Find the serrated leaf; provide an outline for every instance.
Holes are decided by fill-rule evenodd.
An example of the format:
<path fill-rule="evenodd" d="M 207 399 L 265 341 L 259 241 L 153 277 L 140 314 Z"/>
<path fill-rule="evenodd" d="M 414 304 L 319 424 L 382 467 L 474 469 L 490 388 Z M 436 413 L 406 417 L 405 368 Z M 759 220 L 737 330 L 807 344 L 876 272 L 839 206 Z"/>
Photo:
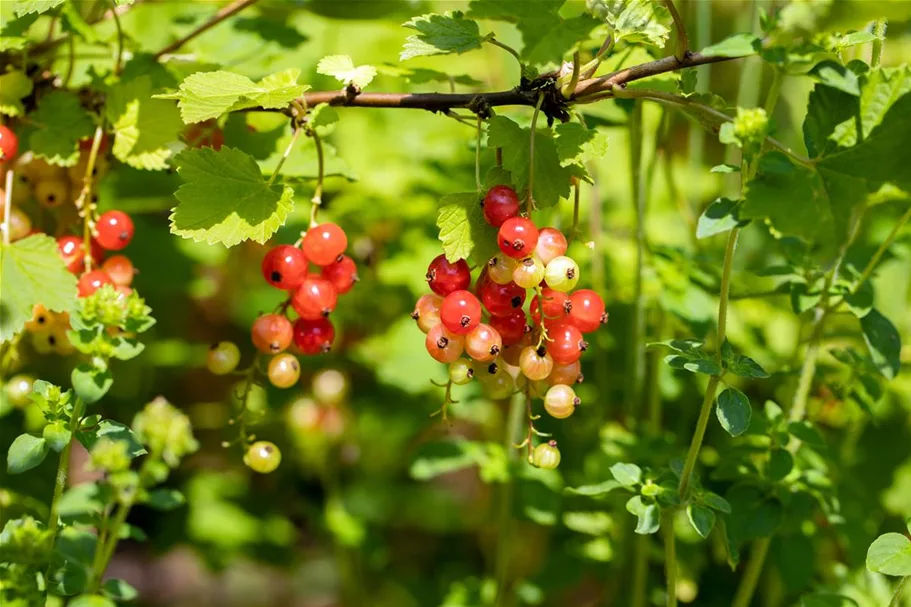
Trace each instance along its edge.
<path fill-rule="evenodd" d="M 9 448 L 7 456 L 7 471 L 11 474 L 19 474 L 29 470 L 39 465 L 45 458 L 49 450 L 49 445 L 45 439 L 28 434 L 20 434 L 12 443 Z"/>
<path fill-rule="evenodd" d="M 30 14 L 41 14 L 51 10 L 63 4 L 67 0 L 17 0 L 13 9 L 14 14 L 18 17 Z"/>
<path fill-rule="evenodd" d="M 811 157 L 817 157 L 826 151 L 835 147 L 836 143 L 830 138 L 838 125 L 848 120 L 853 123 L 853 117 L 859 110 L 859 99 L 855 96 L 823 84 L 817 84 L 811 93 L 808 102 L 807 115 L 802 126 L 805 144 Z"/>
<path fill-rule="evenodd" d="M 860 321 L 863 332 L 864 340 L 871 355 L 874 364 L 881 374 L 888 379 L 894 379 L 899 372 L 901 361 L 901 338 L 898 331 L 892 323 L 876 309 L 871 309 Z"/>
<path fill-rule="evenodd" d="M 651 0 L 587 0 L 586 5 L 591 13 L 610 24 L 615 41 L 625 40 L 630 43 L 642 42 L 663 48 L 669 36 L 671 19 L 670 14 L 664 6 Z"/>
<path fill-rule="evenodd" d="M 117 83 L 110 90 L 106 107 L 107 116 L 113 127 L 115 136 L 112 150 L 116 158 L 129 165 L 139 169 L 152 170 L 165 170 L 168 166 L 167 160 L 171 157 L 173 146 L 183 129 L 183 124 L 178 109 L 169 101 L 151 98 L 153 88 L 150 76 L 140 76 L 130 81 Z"/>
<path fill-rule="evenodd" d="M 706 540 L 715 524 L 715 513 L 709 508 L 695 504 L 690 504 L 687 508 L 687 517 L 690 523 L 699 536 Z"/>
<path fill-rule="evenodd" d="M 760 39 L 754 35 L 749 33 L 739 33 L 731 36 L 700 51 L 701 55 L 709 57 L 727 57 L 731 58 L 742 57 L 756 54 L 761 48 L 762 43 Z"/>
<path fill-rule="evenodd" d="M 377 71 L 373 66 L 365 65 L 355 67 L 352 59 L 346 55 L 333 55 L 322 58 L 317 65 L 317 73 L 333 77 L 347 85 L 352 84 L 360 88 L 366 87 L 373 79 L 376 75 Z"/>
<path fill-rule="evenodd" d="M 710 170 L 711 173 L 718 173 L 723 174 L 738 173 L 741 171 L 740 167 L 735 165 L 729 164 L 721 164 L 719 165 L 713 166 Z"/>
<path fill-rule="evenodd" d="M 770 375 L 755 361 L 749 357 L 736 353 L 730 343 L 726 340 L 721 347 L 722 358 L 728 371 L 742 377 L 757 379 L 766 378 Z"/>
<path fill-rule="evenodd" d="M 752 412 L 749 400 L 739 389 L 729 387 L 720 393 L 717 398 L 716 415 L 723 428 L 732 436 L 739 436 L 749 428 Z"/>
<path fill-rule="evenodd" d="M 589 129 L 576 122 L 567 122 L 556 126 L 556 148 L 561 167 L 576 165 L 584 170 L 586 162 L 602 158 L 607 153 L 608 143 L 607 135 L 596 129 Z"/>
<path fill-rule="evenodd" d="M 482 37 L 477 22 L 465 18 L 463 13 L 458 11 L 439 14 L 427 14 L 416 17 L 404 23 L 403 27 L 416 30 L 417 34 L 408 37 L 400 56 L 401 61 L 416 57 L 455 53 L 459 54 L 479 48 L 488 37 Z"/>
<path fill-rule="evenodd" d="M 72 166 L 79 160 L 78 142 L 82 139 L 88 137 L 93 133 L 94 125 L 91 117 L 81 104 L 78 97 L 73 92 L 55 91 L 43 97 L 38 105 L 38 109 L 29 116 L 36 129 L 32 133 L 29 140 L 30 147 L 36 156 L 44 158 L 50 163 L 65 166 Z"/>
<path fill-rule="evenodd" d="M 567 198 L 570 192 L 570 180 L 573 175 L 573 169 L 561 166 L 554 139 L 549 131 L 538 129 L 535 138 L 534 200 L 539 207 L 551 207 L 562 197 Z M 525 194 L 528 186 L 530 129 L 521 127 L 513 121 L 501 115 L 497 115 L 488 121 L 488 147 L 501 147 L 503 152 L 503 167 L 511 173 L 514 185 L 521 196 Z"/>
<path fill-rule="evenodd" d="M 244 76 L 225 71 L 199 72 L 189 76 L 181 82 L 177 92 L 154 96 L 161 99 L 177 99 L 183 121 L 188 124 L 216 118 L 227 112 L 256 107 L 271 109 L 283 108 L 311 87 L 297 84 L 300 73 L 299 69 L 293 68 L 266 77 L 256 83 Z"/>
<path fill-rule="evenodd" d="M 7 115 L 13 117 L 18 116 L 25 112 L 24 106 L 21 102 L 21 99 L 29 95 L 33 89 L 33 85 L 31 79 L 23 72 L 19 70 L 10 70 L 0 76 L 0 114 Z"/>
<path fill-rule="evenodd" d="M 866 558 L 866 566 L 868 570 L 894 576 L 911 576 L 911 539 L 899 533 L 886 533 L 877 538 L 869 547 Z"/>
<path fill-rule="evenodd" d="M 811 70 L 809 74 L 821 83 L 825 85 L 848 94 L 855 97 L 860 95 L 860 81 L 858 75 L 850 68 L 830 60 L 819 63 Z"/>
<path fill-rule="evenodd" d="M 840 111 L 838 124 L 831 133 L 830 139 L 832 143 L 844 148 L 854 146 L 857 142 L 857 127 L 855 114 L 860 116 L 863 136 L 864 140 L 878 126 L 894 103 L 911 91 L 911 66 L 904 65 L 893 68 L 873 68 L 863 76 L 864 82 L 859 100 L 853 96 L 853 103 L 848 109 Z"/>
<path fill-rule="evenodd" d="M 608 480 L 606 481 L 592 485 L 585 485 L 573 488 L 569 487 L 564 490 L 565 494 L 576 495 L 594 497 L 605 495 L 618 488 L 625 486 L 615 480 Z"/>
<path fill-rule="evenodd" d="M 441 200 L 436 224 L 439 229 L 439 237 L 444 252 L 450 263 L 461 259 L 470 259 L 480 264 L 485 262 L 496 254 L 496 230 L 484 220 L 480 195 L 476 192 L 446 195 Z"/>
<path fill-rule="evenodd" d="M 267 185 L 255 160 L 238 149 L 224 147 L 217 151 L 210 148 L 184 150 L 173 160 L 184 182 L 175 194 L 180 203 L 171 214 L 171 232 L 183 237 L 212 244 L 220 243 L 230 247 L 248 239 L 264 244 L 284 222 L 293 207 L 293 190 L 289 186 Z"/>
<path fill-rule="evenodd" d="M 686 370 L 695 373 L 701 373 L 709 375 L 718 375 L 721 371 L 721 367 L 713 360 L 709 358 L 699 358 L 683 355 L 670 355 L 663 358 L 664 362 L 673 368 Z"/>
<path fill-rule="evenodd" d="M 21 331 L 27 321 L 31 319 L 34 307 L 39 304 L 54 312 L 69 312 L 74 308 L 76 299 L 76 279 L 66 268 L 58 253 L 56 241 L 47 235 L 37 234 L 0 247 L 0 290 L 4 294 L 0 301 L 0 341 L 8 341 Z"/>
<path fill-rule="evenodd" d="M 599 25 L 599 21 L 591 16 L 586 14 L 564 19 L 557 14 L 546 18 L 539 18 L 520 20 L 517 25 L 523 36 L 524 47 L 521 52 L 522 58 L 530 64 L 537 65 L 546 65 L 560 62 L 565 56 L 574 52 L 588 37 L 592 30 Z"/>
<path fill-rule="evenodd" d="M 618 462 L 610 467 L 610 471 L 618 483 L 626 487 L 632 487 L 642 481 L 642 471 L 640 467 L 635 464 Z"/>
<path fill-rule="evenodd" d="M 71 379 L 74 390 L 79 398 L 89 405 L 101 400 L 109 390 L 113 383 L 113 377 L 108 369 L 101 370 L 87 364 L 81 364 L 72 370 Z"/>
<path fill-rule="evenodd" d="M 870 43 L 876 40 L 881 40 L 883 37 L 878 36 L 872 32 L 862 31 L 853 32 L 840 37 L 836 43 L 836 47 L 840 49 L 846 48 L 852 46 Z"/>
<path fill-rule="evenodd" d="M 700 216 L 698 220 L 696 234 L 699 239 L 706 238 L 711 236 L 729 231 L 738 225 L 739 222 L 736 216 L 736 211 L 740 201 L 726 198 L 718 198 L 710 204 Z"/>

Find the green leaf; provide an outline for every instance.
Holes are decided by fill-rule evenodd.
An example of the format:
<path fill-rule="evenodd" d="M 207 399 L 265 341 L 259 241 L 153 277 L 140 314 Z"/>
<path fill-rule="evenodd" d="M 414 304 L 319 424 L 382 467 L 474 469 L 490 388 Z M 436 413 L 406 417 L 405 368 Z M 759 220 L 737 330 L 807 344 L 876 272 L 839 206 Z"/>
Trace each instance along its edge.
<path fill-rule="evenodd" d="M 178 110 L 170 101 L 152 98 L 153 85 L 150 76 L 144 75 L 127 82 L 120 82 L 112 87 L 107 97 L 106 114 L 113 127 L 115 137 L 112 151 L 117 159 L 135 168 L 149 170 L 163 170 L 169 167 L 167 160 L 171 157 L 174 143 L 178 141 L 184 126 Z"/>
<path fill-rule="evenodd" d="M 764 490 L 754 486 L 741 484 L 733 487 L 727 492 L 727 498 L 731 506 L 731 514 L 725 517 L 727 522 L 726 526 L 728 535 L 731 540 L 738 543 L 747 540 L 771 535 L 781 522 L 783 515 L 783 507 L 779 500 L 766 494 Z"/>
<path fill-rule="evenodd" d="M 331 133 L 334 129 L 334 125 L 338 122 L 339 118 L 336 110 L 326 103 L 320 103 L 312 110 L 310 115 L 309 124 L 312 128 L 316 130 L 319 135 L 325 136 Z"/>
<path fill-rule="evenodd" d="M 69 607 L 117 607 L 115 603 L 110 599 L 100 595 L 93 594 L 91 595 L 80 595 L 69 602 Z"/>
<path fill-rule="evenodd" d="M 792 471 L 794 464 L 794 459 L 791 453 L 787 449 L 781 448 L 775 448 L 770 451 L 767 472 L 770 481 L 779 481 L 785 478 Z"/>
<path fill-rule="evenodd" d="M 154 96 L 161 99 L 176 99 L 184 122 L 188 124 L 216 118 L 227 112 L 248 108 L 261 107 L 269 109 L 283 108 L 311 87 L 297 84 L 300 73 L 299 69 L 293 68 L 266 77 L 256 83 L 244 76 L 225 71 L 199 72 L 189 76 L 181 82 L 177 92 Z"/>
<path fill-rule="evenodd" d="M 500 445 L 490 442 L 473 441 L 462 439 L 429 443 L 422 448 L 420 454 L 411 465 L 410 472 L 411 477 L 417 480 L 428 480 L 452 472 L 477 465 L 483 482 L 502 482 L 509 479 L 507 455 Z"/>
<path fill-rule="evenodd" d="M 480 195 L 475 192 L 446 195 L 441 200 L 436 224 L 439 229 L 439 238 L 448 261 L 454 262 L 460 259 L 470 259 L 478 265 L 485 263 L 496 253 L 496 229 L 489 225 L 483 218 Z"/>
<path fill-rule="evenodd" d="M 635 534 L 646 535 L 655 533 L 659 530 L 660 524 L 660 510 L 657 504 L 653 502 L 648 503 L 644 502 L 641 496 L 637 495 L 630 498 L 626 504 L 626 510 L 638 518 Z"/>
<path fill-rule="evenodd" d="M 91 116 L 82 106 L 78 97 L 72 93 L 61 91 L 54 91 L 41 98 L 36 111 L 29 115 L 35 129 L 30 136 L 29 145 L 36 156 L 45 158 L 49 163 L 64 166 L 72 166 L 79 160 L 78 142 L 82 139 L 88 137 L 93 133 L 94 125 Z"/>
<path fill-rule="evenodd" d="M 557 135 L 556 142 L 556 149 L 561 167 L 573 165 L 585 170 L 585 162 L 602 158 L 607 153 L 608 143 L 607 135 L 596 129 L 588 129 L 578 122 L 568 122 L 557 125 L 555 129 Z"/>
<path fill-rule="evenodd" d="M 376 76 L 377 70 L 373 66 L 365 65 L 355 67 L 351 58 L 346 55 L 333 55 L 322 58 L 317 65 L 317 73 L 333 77 L 340 81 L 346 85 L 352 84 L 362 89 L 368 85 Z"/>
<path fill-rule="evenodd" d="M 18 51 L 24 49 L 30 40 L 25 35 L 31 26 L 40 16 L 36 13 L 32 13 L 19 18 L 5 19 L 0 26 L 0 52 L 4 52 L 12 50 Z"/>
<path fill-rule="evenodd" d="M 78 431 L 76 437 L 86 450 L 91 451 L 97 441 L 103 438 L 118 441 L 123 441 L 127 443 L 127 453 L 129 457 L 134 458 L 147 453 L 146 449 L 144 448 L 130 428 L 122 423 L 111 420 L 102 420 L 94 427 L 90 429 L 83 429 Z"/>
<path fill-rule="evenodd" d="M 860 102 L 857 97 L 823 84 L 817 84 L 811 93 L 808 102 L 807 115 L 803 124 L 803 132 L 805 144 L 811 157 L 816 157 L 834 148 L 837 144 L 831 137 L 840 123 L 850 120 L 854 124 L 853 116 L 859 111 Z"/>
<path fill-rule="evenodd" d="M 69 312 L 74 308 L 76 299 L 76 278 L 66 268 L 57 251 L 56 241 L 48 235 L 36 234 L 7 245 L 0 247 L 0 290 L 4 294 L 0 301 L 0 340 L 7 341 L 11 339 L 23 329 L 26 322 L 31 319 L 34 307 L 39 304 L 54 312 Z"/>
<path fill-rule="evenodd" d="M 744 433 L 749 427 L 752 412 L 749 400 L 743 393 L 735 388 L 729 387 L 720 393 L 717 398 L 716 415 L 723 428 L 732 436 L 738 436 Z"/>
<path fill-rule="evenodd" d="M 705 491 L 701 496 L 702 502 L 708 507 L 721 512 L 729 514 L 731 513 L 731 505 L 726 499 L 710 491 Z"/>
<path fill-rule="evenodd" d="M 708 537 L 715 523 L 715 515 L 712 509 L 696 504 L 690 504 L 687 508 L 687 517 L 690 523 L 700 537 L 704 539 Z"/>
<path fill-rule="evenodd" d="M 583 511 L 576 511 L 572 512 L 563 512 L 563 524 L 569 529 L 576 532 L 597 536 L 603 535 L 609 532 L 614 526 L 612 517 L 608 513 L 600 511 L 591 512 Z"/>
<path fill-rule="evenodd" d="M 595 497 L 608 494 L 615 489 L 623 487 L 624 485 L 615 480 L 608 480 L 597 484 L 591 485 L 585 485 L 573 488 L 569 487 L 564 490 L 565 493 L 572 495 L 578 495 L 582 496 Z"/>
<path fill-rule="evenodd" d="M 108 597 L 117 601 L 131 601 L 138 597 L 138 591 L 127 582 L 120 579 L 112 578 L 105 581 L 100 590 Z"/>
<path fill-rule="evenodd" d="M 288 186 L 267 185 L 254 158 L 237 149 L 224 147 L 218 151 L 208 148 L 185 150 L 174 158 L 178 171 L 184 182 L 175 194 L 180 203 L 171 214 L 171 232 L 183 237 L 212 244 L 219 243 L 232 246 L 249 239 L 264 244 L 285 221 L 292 208 L 293 189 Z"/>
<path fill-rule="evenodd" d="M 49 448 L 59 453 L 71 442 L 72 434 L 67 425 L 62 421 L 56 421 L 45 426 L 42 432 L 42 436 L 47 442 Z"/>
<path fill-rule="evenodd" d="M 62 518 L 73 517 L 79 517 L 86 514 L 99 514 L 112 497 L 108 486 L 103 486 L 93 482 L 88 482 L 76 485 L 66 490 L 60 500 L 59 513 Z"/>
<path fill-rule="evenodd" d="M 0 114 L 4 114 L 12 117 L 18 116 L 26 112 L 21 99 L 31 94 L 33 87 L 32 80 L 23 72 L 19 70 L 10 70 L 0 76 Z"/>
<path fill-rule="evenodd" d="M 800 600 L 800 607 L 859 607 L 857 602 L 853 599 L 846 596 L 827 593 L 815 593 L 802 596 Z"/>
<path fill-rule="evenodd" d="M 585 14 L 565 19 L 556 14 L 548 18 L 538 18 L 519 21 L 517 25 L 523 36 L 524 47 L 521 52 L 522 58 L 530 64 L 537 65 L 559 64 L 566 55 L 574 52 L 588 37 L 594 28 L 599 25 L 599 21 L 589 15 Z"/>
<path fill-rule="evenodd" d="M 10 474 L 19 474 L 29 470 L 39 465 L 44 459 L 49 451 L 49 447 L 46 440 L 29 434 L 20 434 L 12 443 L 9 448 L 7 458 L 7 469 Z"/>
<path fill-rule="evenodd" d="M 559 199 L 568 197 L 570 192 L 570 180 L 574 173 L 572 169 L 561 165 L 555 141 L 550 131 L 537 129 L 535 139 L 534 199 L 538 207 L 549 207 L 555 205 Z M 503 167 L 511 173 L 514 184 L 520 195 L 527 191 L 529 171 L 529 153 L 530 129 L 521 127 L 513 121 L 498 114 L 488 122 L 488 147 L 501 147 L 503 151 Z"/>
<path fill-rule="evenodd" d="M 810 74 L 822 84 L 856 97 L 860 95 L 860 81 L 858 75 L 849 68 L 833 61 L 823 61 L 818 64 L 811 70 Z"/>
<path fill-rule="evenodd" d="M 440 14 L 427 14 L 416 17 L 402 24 L 402 26 L 419 32 L 408 37 L 399 59 L 403 61 L 416 57 L 455 53 L 459 54 L 479 48 L 490 36 L 481 37 L 477 22 L 465 18 L 462 12 L 456 11 Z"/>
<path fill-rule="evenodd" d="M 911 540 L 899 533 L 886 533 L 877 538 L 869 547 L 866 558 L 866 566 L 868 570 L 894 576 L 911 576 Z"/>
<path fill-rule="evenodd" d="M 624 463 L 620 462 L 611 466 L 610 471 L 616 480 L 622 485 L 626 487 L 632 487 L 642 482 L 642 471 L 640 467 L 635 464 L 629 463 Z"/>
<path fill-rule="evenodd" d="M 738 173 L 741 171 L 740 167 L 735 165 L 729 164 L 721 164 L 719 165 L 713 166 L 710 170 L 711 173 L 718 173 L 723 174 Z"/>
<path fill-rule="evenodd" d="M 63 4 L 67 0 L 16 0 L 13 11 L 18 18 L 29 14 L 41 14 L 51 10 Z"/>
<path fill-rule="evenodd" d="M 148 497 L 143 503 L 147 506 L 157 510 L 165 511 L 174 509 L 184 504 L 186 500 L 182 493 L 174 489 L 158 489 L 149 492 Z"/>
<path fill-rule="evenodd" d="M 661 4 L 650 0 L 587 0 L 588 9 L 597 17 L 607 22 L 611 27 L 615 42 L 624 40 L 630 43 L 642 42 L 663 48 L 669 36 L 671 19 L 669 11 Z"/>
<path fill-rule="evenodd" d="M 723 344 L 721 349 L 723 362 L 726 369 L 730 372 L 742 377 L 757 379 L 766 378 L 770 375 L 756 362 L 752 358 L 736 353 L 730 343 L 726 340 Z"/>
<path fill-rule="evenodd" d="M 713 360 L 707 357 L 697 357 L 686 355 L 670 355 L 663 358 L 664 362 L 673 368 L 686 370 L 695 373 L 700 373 L 710 375 L 717 375 L 721 373 L 721 367 Z"/>
<path fill-rule="evenodd" d="M 700 216 L 698 220 L 696 234 L 699 239 L 706 238 L 711 236 L 729 231 L 738 225 L 739 222 L 736 215 L 736 211 L 740 201 L 726 198 L 718 198 L 710 204 Z"/>
<path fill-rule="evenodd" d="M 699 54 L 709 57 L 728 57 L 732 58 L 748 56 L 755 54 L 761 49 L 762 43 L 760 39 L 752 34 L 748 33 L 739 33 L 731 36 L 722 41 L 704 48 Z"/>
<path fill-rule="evenodd" d="M 873 362 L 882 375 L 888 379 L 894 379 L 900 370 L 901 360 L 901 338 L 894 325 L 876 309 L 871 309 L 867 315 L 859 320 L 863 331 L 864 340 L 871 355 Z"/>
<path fill-rule="evenodd" d="M 103 398 L 113 384 L 113 377 L 108 369 L 102 370 L 87 364 L 81 364 L 72 370 L 71 379 L 76 395 L 83 400 L 87 405 L 93 404 Z"/>
<path fill-rule="evenodd" d="M 63 31 L 70 32 L 79 37 L 87 43 L 91 44 L 95 44 L 99 42 L 99 38 L 98 34 L 86 20 L 75 2 L 67 2 L 60 11 L 60 16 L 62 20 Z"/>
<path fill-rule="evenodd" d="M 868 281 L 863 283 L 857 292 L 849 291 L 844 294 L 844 300 L 849 311 L 859 318 L 863 318 L 873 309 L 874 301 L 874 292 L 870 282 Z"/>
<path fill-rule="evenodd" d="M 788 426 L 788 432 L 792 435 L 811 446 L 822 447 L 826 446 L 825 440 L 813 424 L 807 420 L 800 422 L 791 422 Z"/>
<path fill-rule="evenodd" d="M 911 91 L 911 66 L 903 65 L 895 68 L 873 68 L 864 75 L 860 98 L 852 97 L 852 102 L 847 110 L 839 112 L 837 125 L 831 133 L 830 142 L 844 148 L 855 146 L 857 142 L 857 127 L 855 115 L 859 115 L 861 120 L 863 139 L 867 138 L 870 134 L 881 122 L 894 103 Z"/>

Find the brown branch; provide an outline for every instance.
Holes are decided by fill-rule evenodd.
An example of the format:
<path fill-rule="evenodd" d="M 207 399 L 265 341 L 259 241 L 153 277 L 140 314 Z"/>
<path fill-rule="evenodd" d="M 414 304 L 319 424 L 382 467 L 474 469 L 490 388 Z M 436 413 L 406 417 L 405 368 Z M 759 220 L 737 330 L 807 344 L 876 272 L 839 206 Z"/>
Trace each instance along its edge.
<path fill-rule="evenodd" d="M 219 10 L 207 21 L 186 35 L 163 48 L 154 55 L 155 59 L 159 59 L 163 56 L 173 52 L 178 49 L 190 40 L 202 34 L 223 21 L 256 2 L 258 0 L 235 0 L 235 1 Z"/>

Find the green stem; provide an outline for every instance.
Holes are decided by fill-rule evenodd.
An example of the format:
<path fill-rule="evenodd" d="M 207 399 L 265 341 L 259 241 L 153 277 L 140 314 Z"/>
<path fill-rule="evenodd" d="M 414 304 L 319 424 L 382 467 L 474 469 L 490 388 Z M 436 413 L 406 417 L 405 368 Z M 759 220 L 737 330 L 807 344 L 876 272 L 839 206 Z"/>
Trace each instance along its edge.
<path fill-rule="evenodd" d="M 645 249 L 645 189 L 643 185 L 643 105 L 637 101 L 634 106 L 630 119 L 630 166 L 632 198 L 634 204 L 635 218 L 636 258 L 631 346 L 629 350 L 630 362 L 630 371 L 627 377 L 626 392 L 626 404 L 629 415 L 635 416 L 641 407 L 644 386 L 645 358 L 645 303 L 643 293 L 643 284 Z"/>
<path fill-rule="evenodd" d="M 476 142 L 475 165 L 475 173 L 477 190 L 482 192 L 483 186 L 481 180 L 480 168 L 481 160 L 481 150 L 482 128 L 483 120 L 479 114 L 477 117 L 477 133 Z"/>
<path fill-rule="evenodd" d="M 783 79 L 783 72 L 775 67 L 773 74 L 773 78 L 768 91 L 764 108 L 767 116 L 771 119 L 779 98 Z"/>
<path fill-rule="evenodd" d="M 878 37 L 872 42 L 871 57 L 871 66 L 875 68 L 880 65 L 883 49 L 887 26 L 887 22 L 885 19 L 881 19 L 874 22 L 873 34 Z"/>
<path fill-rule="evenodd" d="M 508 480 L 501 486 L 497 524 L 498 536 L 496 555 L 495 575 L 497 582 L 497 594 L 496 605 L 506 605 L 507 594 L 506 589 L 510 556 L 510 544 L 511 516 L 513 489 L 512 481 Z M 521 432 L 526 407 L 523 399 L 513 398 L 509 407 L 506 423 L 506 430 L 503 443 L 508 455 L 509 460 L 514 463 L 518 458 L 518 451 L 513 447 Z"/>
<path fill-rule="evenodd" d="M 544 96 L 542 91 L 538 96 L 531 122 L 530 131 L 529 156 L 528 178 L 527 199 L 527 213 L 530 216 L 535 206 L 533 195 L 533 191 L 535 167 L 535 150 L 536 126 Z"/>
<path fill-rule="evenodd" d="M 881 244 L 868 263 L 862 272 L 854 288 L 854 293 L 868 280 L 882 256 L 895 240 L 903 227 L 911 218 L 911 205 L 899 220 L 885 240 Z"/>
<path fill-rule="evenodd" d="M 94 182 L 94 172 L 103 135 L 103 128 L 100 124 L 96 128 L 86 165 L 86 169 L 83 178 L 83 187 L 74 203 L 77 209 L 83 217 L 83 245 L 84 263 L 86 271 L 91 271 L 93 260 L 91 246 L 91 233 L 93 222 L 93 215 L 95 211 L 95 206 L 91 201 L 91 193 Z"/>
<path fill-rule="evenodd" d="M 674 526 L 674 515 L 672 510 L 662 518 L 664 518 L 662 525 L 664 532 L 665 563 L 666 577 L 667 607 L 676 607 L 678 603 L 676 591 L 677 585 L 677 576 L 676 541 Z"/>
<path fill-rule="evenodd" d="M 771 537 L 766 537 L 758 539 L 754 542 L 750 559 L 745 571 L 731 607 L 749 607 L 763 569 L 764 564 L 771 541 Z"/>
<path fill-rule="evenodd" d="M 261 358 L 261 353 L 257 351 L 251 366 L 248 370 L 243 394 L 242 395 L 239 410 L 237 417 L 240 437 L 242 454 L 245 454 L 249 443 L 246 427 L 246 415 L 250 393 L 255 382 L 256 376 L 259 371 L 259 365 Z"/>
<path fill-rule="evenodd" d="M 296 127 L 293 131 L 292 137 L 277 165 L 267 182 L 267 186 L 272 186 L 281 173 L 281 169 L 288 158 L 298 138 L 302 131 L 301 127 Z M 314 130 L 311 135 L 316 142 L 318 138 Z M 321 178 L 318 182 L 318 187 L 321 186 Z M 318 150 L 318 157 L 319 155 L 319 148 Z"/>
<path fill-rule="evenodd" d="M 635 543 L 634 547 L 631 596 L 630 607 L 645 607 L 646 601 L 649 559 L 649 550 L 650 536 L 646 535 L 634 534 L 634 539 Z"/>
<path fill-rule="evenodd" d="M 903 591 L 911 576 L 904 576 L 901 580 L 896 588 L 892 598 L 889 604 L 889 607 L 899 607 Z"/>
<path fill-rule="evenodd" d="M 310 135 L 313 139 L 317 155 L 318 172 L 316 185 L 313 196 L 311 200 L 310 229 L 318 225 L 318 213 L 322 203 L 322 196 L 324 184 L 324 152 L 321 139 L 314 129 Z"/>
<path fill-rule="evenodd" d="M 2 241 L 4 245 L 10 245 L 10 223 L 12 203 L 12 190 L 14 186 L 14 171 L 12 168 L 6 172 L 4 197 L 3 228 Z"/>
<path fill-rule="evenodd" d="M 118 40 L 117 50 L 114 68 L 114 74 L 119 76 L 121 71 L 124 42 L 124 36 L 120 19 L 117 9 L 117 4 L 112 0 L 110 0 L 112 8 L 111 10 L 115 24 Z"/>
<path fill-rule="evenodd" d="M 487 42 L 492 45 L 500 48 L 510 53 L 517 61 L 519 63 L 520 69 L 524 69 L 521 58 L 520 54 L 516 50 L 509 46 L 499 41 L 494 38 L 490 38 Z"/>
<path fill-rule="evenodd" d="M 77 397 L 70 420 L 69 429 L 72 438 L 64 447 L 59 458 L 55 481 L 54 491 L 50 507 L 50 512 L 48 520 L 48 528 L 51 533 L 50 545 L 53 546 L 58 531 L 58 512 L 60 499 L 66 486 L 73 440 L 76 440 L 75 435 L 79 428 L 80 419 L 85 409 L 85 403 Z"/>
<path fill-rule="evenodd" d="M 666 0 L 666 4 L 668 9 L 671 14 L 677 34 L 675 52 L 675 56 L 679 62 L 683 62 L 688 52 L 688 39 L 684 23 L 673 1 L 674 0 Z"/>
<path fill-rule="evenodd" d="M 578 50 L 573 53 L 573 66 L 569 82 L 561 87 L 561 93 L 565 99 L 571 98 L 578 83 L 581 68 L 580 63 L 580 53 Z"/>
<path fill-rule="evenodd" d="M 106 545 L 96 544 L 96 550 L 102 550 L 102 556 L 97 566 L 92 573 L 92 581 L 89 587 L 89 592 L 97 592 L 103 579 L 103 575 L 113 555 L 119 541 L 120 531 L 126 520 L 132 505 L 132 503 L 119 505 L 116 513 L 109 527 L 107 541 Z"/>

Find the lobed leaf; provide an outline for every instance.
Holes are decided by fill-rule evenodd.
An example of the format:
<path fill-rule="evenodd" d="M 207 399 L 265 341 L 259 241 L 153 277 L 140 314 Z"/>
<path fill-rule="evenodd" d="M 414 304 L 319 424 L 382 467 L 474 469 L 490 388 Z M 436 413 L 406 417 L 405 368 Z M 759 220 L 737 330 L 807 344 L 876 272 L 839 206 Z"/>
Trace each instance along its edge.
<path fill-rule="evenodd" d="M 72 166 L 79 160 L 78 142 L 82 139 L 90 136 L 94 129 L 93 119 L 82 106 L 78 97 L 73 93 L 58 90 L 50 93 L 40 99 L 37 110 L 30 114 L 30 119 L 35 127 L 29 139 L 29 145 L 36 156 L 44 158 L 50 163 L 62 166 Z"/>
<path fill-rule="evenodd" d="M 332 55 L 321 58 L 317 66 L 317 73 L 333 77 L 340 81 L 346 85 L 351 84 L 356 86 L 362 89 L 368 85 L 376 75 L 377 71 L 374 67 L 369 65 L 355 66 L 352 59 L 346 55 Z"/>
<path fill-rule="evenodd" d="M 459 54 L 479 48 L 490 36 L 481 36 L 477 22 L 465 18 L 463 12 L 456 11 L 440 14 L 427 14 L 416 17 L 404 23 L 403 27 L 416 30 L 417 34 L 408 37 L 399 59 L 403 61 L 416 57 L 455 53 Z"/>

